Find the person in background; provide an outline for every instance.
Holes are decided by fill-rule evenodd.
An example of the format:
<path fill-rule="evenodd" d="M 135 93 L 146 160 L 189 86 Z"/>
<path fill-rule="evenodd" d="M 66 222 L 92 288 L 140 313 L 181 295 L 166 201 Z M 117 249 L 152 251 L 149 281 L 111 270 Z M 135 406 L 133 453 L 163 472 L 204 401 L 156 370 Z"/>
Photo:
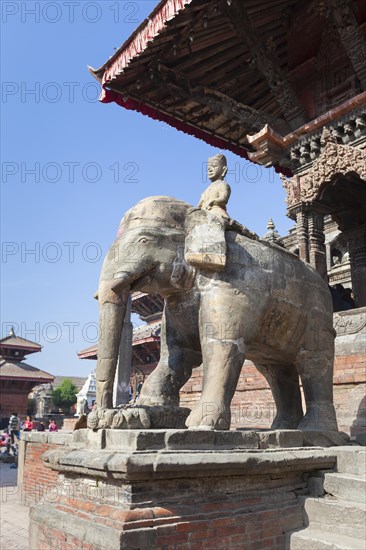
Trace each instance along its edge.
<path fill-rule="evenodd" d="M 18 413 L 13 413 L 10 418 L 9 422 L 8 433 L 8 439 L 6 443 L 6 448 L 9 454 L 10 450 L 10 444 L 14 446 L 15 440 L 15 438 L 19 439 L 19 435 L 20 421 L 18 417 Z"/>
<path fill-rule="evenodd" d="M 32 431 L 33 427 L 33 423 L 31 417 L 32 416 L 27 416 L 26 420 L 23 424 L 23 431 L 30 432 L 28 431 Z"/>
<path fill-rule="evenodd" d="M 43 422 L 40 422 L 37 429 L 38 432 L 42 432 L 45 431 L 45 426 Z"/>
<path fill-rule="evenodd" d="M 136 391 L 135 402 L 139 399 L 143 384 L 141 381 L 140 381 L 137 386 Z"/>
<path fill-rule="evenodd" d="M 55 421 L 55 420 L 52 419 L 49 425 L 49 432 L 58 432 L 58 427 Z"/>
<path fill-rule="evenodd" d="M 14 444 L 16 436 L 18 440 L 19 438 L 20 420 L 18 417 L 17 413 L 13 413 L 11 417 L 10 418 L 8 428 L 8 433 L 10 437 L 11 443 Z"/>
<path fill-rule="evenodd" d="M 7 446 L 8 434 L 9 433 L 4 432 L 4 433 L 0 435 L 0 446 L 3 447 L 3 446 L 5 447 Z"/>

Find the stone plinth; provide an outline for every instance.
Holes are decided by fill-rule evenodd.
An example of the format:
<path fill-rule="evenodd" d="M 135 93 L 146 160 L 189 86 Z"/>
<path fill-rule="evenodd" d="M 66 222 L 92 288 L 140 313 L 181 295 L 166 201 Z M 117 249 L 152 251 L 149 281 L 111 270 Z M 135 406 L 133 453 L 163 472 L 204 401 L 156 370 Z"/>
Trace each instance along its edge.
<path fill-rule="evenodd" d="M 113 430 L 81 430 L 74 433 L 70 444 L 54 446 L 43 455 L 43 461 L 57 476 L 52 497 L 48 495 L 31 508 L 30 547 L 48 549 L 88 550 L 143 549 L 245 548 L 250 550 L 264 547 L 285 548 L 285 534 L 303 526 L 303 506 L 301 496 L 308 492 L 308 479 L 317 470 L 332 470 L 336 460 L 334 449 L 301 447 L 303 440 L 300 432 L 233 432 L 174 430 L 123 431 Z M 288 448 L 278 448 L 279 442 L 288 444 Z"/>

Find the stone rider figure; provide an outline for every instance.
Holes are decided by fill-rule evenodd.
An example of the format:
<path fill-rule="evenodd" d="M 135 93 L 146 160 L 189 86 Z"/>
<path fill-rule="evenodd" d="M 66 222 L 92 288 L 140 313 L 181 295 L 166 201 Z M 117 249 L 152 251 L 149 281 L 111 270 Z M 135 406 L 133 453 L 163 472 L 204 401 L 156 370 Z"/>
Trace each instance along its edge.
<path fill-rule="evenodd" d="M 185 259 L 192 265 L 200 269 L 220 270 L 224 268 L 226 263 L 226 251 L 225 230 L 229 223 L 229 218 L 226 207 L 231 193 L 230 187 L 224 179 L 228 169 L 226 158 L 222 153 L 208 159 L 208 166 L 207 173 L 211 183 L 202 194 L 197 208 L 192 209 L 187 217 L 186 228 L 187 233 L 185 251 Z"/>
<path fill-rule="evenodd" d="M 198 208 L 211 211 L 211 213 L 224 219 L 229 219 L 226 206 L 229 200 L 231 193 L 231 189 L 227 182 L 223 180 L 228 170 L 226 156 L 219 154 L 208 159 L 208 164 L 207 173 L 211 183 L 202 194 L 198 206 Z"/>

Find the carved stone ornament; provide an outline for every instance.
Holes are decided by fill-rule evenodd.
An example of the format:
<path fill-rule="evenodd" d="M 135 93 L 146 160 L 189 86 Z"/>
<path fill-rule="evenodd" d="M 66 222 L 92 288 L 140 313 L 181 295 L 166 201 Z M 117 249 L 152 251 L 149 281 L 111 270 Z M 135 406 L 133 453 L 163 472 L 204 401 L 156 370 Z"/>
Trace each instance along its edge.
<path fill-rule="evenodd" d="M 328 129 L 324 128 L 321 140 L 323 147 L 322 152 L 309 171 L 301 180 L 300 189 L 299 188 L 299 177 L 295 176 L 289 180 L 282 177 L 283 185 L 286 188 L 287 196 L 286 202 L 289 208 L 298 202 L 311 202 L 316 199 L 323 184 L 330 181 L 335 174 L 345 174 L 349 172 L 355 172 L 362 178 L 366 178 L 366 151 L 346 145 L 336 143 L 335 136 L 330 133 Z"/>
<path fill-rule="evenodd" d="M 336 313 L 333 318 L 333 324 L 335 331 L 336 329 L 337 336 L 340 336 L 348 334 L 355 334 L 359 332 L 366 327 L 366 313 L 362 313 L 357 315 L 342 314 Z"/>
<path fill-rule="evenodd" d="M 300 202 L 300 190 L 299 177 L 295 176 L 292 178 L 288 178 L 282 174 L 280 174 L 280 178 L 282 182 L 283 186 L 286 191 L 286 198 L 285 200 L 288 207 L 291 207 Z"/>

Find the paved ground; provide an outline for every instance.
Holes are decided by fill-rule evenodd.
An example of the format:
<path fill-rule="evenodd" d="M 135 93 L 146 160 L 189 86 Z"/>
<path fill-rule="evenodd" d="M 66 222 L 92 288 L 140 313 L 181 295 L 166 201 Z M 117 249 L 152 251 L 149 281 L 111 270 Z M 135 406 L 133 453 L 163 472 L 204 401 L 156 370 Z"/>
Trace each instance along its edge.
<path fill-rule="evenodd" d="M 0 463 L 0 488 L 1 496 L 0 519 L 0 550 L 37 550 L 35 549 L 29 549 L 28 538 L 29 514 L 29 508 L 19 503 L 19 499 L 17 484 L 17 469 L 11 469 L 10 464 Z"/>

